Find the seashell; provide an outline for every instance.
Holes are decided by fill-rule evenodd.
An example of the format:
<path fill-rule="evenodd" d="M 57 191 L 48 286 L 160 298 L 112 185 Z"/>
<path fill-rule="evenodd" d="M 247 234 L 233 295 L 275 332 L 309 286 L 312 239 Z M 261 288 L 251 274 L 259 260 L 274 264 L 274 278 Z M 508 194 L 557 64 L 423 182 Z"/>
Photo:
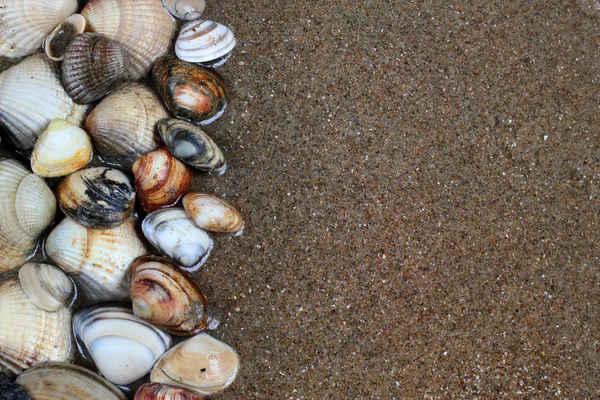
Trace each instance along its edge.
<path fill-rule="evenodd" d="M 203 398 L 189 391 L 169 385 L 156 383 L 146 383 L 139 388 L 135 395 L 134 400 L 203 400 Z"/>
<path fill-rule="evenodd" d="M 51 312 L 58 310 L 60 307 L 65 306 L 74 289 L 73 283 L 60 268 L 47 264 L 27 263 L 20 268 L 18 276 L 22 289 L 33 303 L 38 307 L 44 310 Z"/>
<path fill-rule="evenodd" d="M 143 220 L 142 227 L 143 233 L 153 246 L 167 256 L 175 260 L 177 263 L 190 271 L 195 271 L 205 262 L 213 246 L 213 242 L 206 232 L 195 226 L 192 220 L 188 217 L 183 208 L 170 208 L 155 211 L 150 214 Z"/>
<path fill-rule="evenodd" d="M 148 373 L 158 358 L 168 350 L 171 345 L 171 337 L 138 317 L 134 316 L 131 309 L 117 306 L 96 305 L 79 311 L 73 316 L 73 333 L 86 352 L 92 359 L 100 373 L 108 380 L 118 385 L 127 385 L 139 379 Z"/>
<path fill-rule="evenodd" d="M 129 58 L 125 50 L 117 42 L 95 33 L 88 32 L 77 35 L 69 45 L 65 53 L 61 67 L 63 87 L 75 102 L 83 104 L 90 103 L 99 100 L 125 80 L 129 62 Z"/>
<path fill-rule="evenodd" d="M 223 200 L 214 196 L 197 192 L 192 192 L 183 197 L 183 206 L 188 214 L 197 226 L 203 229 L 216 232 L 237 232 L 243 229 L 244 224 L 241 216 L 237 209 L 230 204 Z"/>
<path fill-rule="evenodd" d="M 64 19 L 78 10 L 78 0 L 56 0 L 52 1 L 34 0 L 3 0 L 0 9 L 0 56 L 15 57 L 20 57 L 29 55 L 41 48 L 45 37 Z"/>
<path fill-rule="evenodd" d="M 209 395 L 222 390 L 229 386 L 235 380 L 239 367 L 239 359 L 235 350 L 228 345 L 204 333 L 202 333 L 177 345 L 163 355 L 156 363 L 150 375 L 151 382 L 162 383 L 184 388 L 201 395 Z"/>
<path fill-rule="evenodd" d="M 60 23 L 56 27 L 46 38 L 44 42 L 44 49 L 47 56 L 54 61 L 62 61 L 63 58 L 68 46 L 76 35 L 84 32 L 86 27 L 86 19 L 80 14 L 72 14 Z"/>
<path fill-rule="evenodd" d="M 131 61 L 128 71 L 133 81 L 144 76 L 155 60 L 167 53 L 176 29 L 176 22 L 163 7 L 160 0 L 90 0 L 81 12 L 87 20 L 91 30 L 116 41 L 120 43 L 128 53 Z"/>
<path fill-rule="evenodd" d="M 223 153 L 210 137 L 203 132 L 198 126 L 183 120 L 174 118 L 172 119 L 164 119 L 158 122 L 157 126 L 159 134 L 168 148 L 175 157 L 181 161 L 200 170 L 224 173 L 227 167 Z"/>
<path fill-rule="evenodd" d="M 122 300 L 128 297 L 127 272 L 130 263 L 136 258 L 149 253 L 138 236 L 136 230 L 136 220 L 130 219 L 116 228 L 97 230 L 86 228 L 78 224 L 69 218 L 65 218 L 55 227 L 45 241 L 45 250 L 48 256 L 59 266 L 71 275 L 83 295 L 94 301 Z"/>
<path fill-rule="evenodd" d="M 225 110 L 227 102 L 226 101 L 225 84 L 222 78 L 215 72 L 209 69 L 182 61 L 172 56 L 160 58 L 153 66 L 151 71 L 152 79 L 159 94 L 169 109 L 175 116 L 191 120 L 206 125 L 219 118 Z"/>
<path fill-rule="evenodd" d="M 0 74 L 0 125 L 4 126 L 9 134 L 7 139 L 20 149 L 31 149 L 40 133 L 46 128 L 52 119 L 62 118 L 76 125 L 81 125 L 87 106 L 75 104 L 64 90 L 60 82 L 59 66 L 44 55 L 34 55 Z"/>
<path fill-rule="evenodd" d="M 135 189 L 127 176 L 120 170 L 107 167 L 95 167 L 74 172 L 60 182 L 57 188 L 57 196 L 61 210 L 69 217 L 84 226 L 96 229 L 115 227 L 121 224 L 131 216 L 135 203 Z"/>
<path fill-rule="evenodd" d="M 59 119 L 53 119 L 46 129 L 42 132 L 35 145 L 31 157 L 31 169 L 37 174 L 44 177 L 57 177 L 67 175 L 82 168 L 89 163 L 93 155 L 93 148 L 91 140 L 85 131 L 77 126 L 65 120 Z"/>
<path fill-rule="evenodd" d="M 30 172 L 19 162 L 0 154 L 0 272 L 4 272 L 21 266 L 33 252 L 43 231 L 53 222 L 56 211 L 56 200 L 52 192 L 43 179 Z"/>
<path fill-rule="evenodd" d="M 205 0 L 162 0 L 164 6 L 171 15 L 179 19 L 191 21 L 199 18 L 204 10 L 206 5 Z"/>
<path fill-rule="evenodd" d="M 86 121 L 86 128 L 103 159 L 112 163 L 125 164 L 131 165 L 136 159 L 161 146 L 161 141 L 155 127 L 158 121 L 169 116 L 167 111 L 158 97 L 150 88 L 139 83 L 129 83 L 124 85 L 100 102 L 91 112 Z"/>
<path fill-rule="evenodd" d="M 211 21 L 198 20 L 189 22 L 182 26 L 175 44 L 175 52 L 178 58 L 184 61 L 205 64 L 208 66 L 217 67 L 224 64 L 228 59 L 232 51 L 236 44 L 236 40 L 231 30 L 224 25 Z"/>
<path fill-rule="evenodd" d="M 135 183 L 138 200 L 144 211 L 150 212 L 176 204 L 180 197 L 189 191 L 192 183 L 193 174 L 189 167 L 186 166 L 173 157 L 169 151 L 165 149 L 160 149 L 149 153 L 138 159 L 133 165 L 133 172 L 135 179 Z"/>
<path fill-rule="evenodd" d="M 48 312 L 36 306 L 29 298 L 15 277 L 0 284 L 0 345 L 0 370 L 10 375 L 15 375 L 41 362 L 50 360 L 59 361 L 66 361 L 71 355 L 70 311 L 65 307 L 60 307 L 56 312 Z"/>
<path fill-rule="evenodd" d="M 31 400 L 31 398 L 25 389 L 20 385 L 14 382 L 10 379 L 5 374 L 0 371 L 0 392 L 2 395 L 4 400 Z"/>
<path fill-rule="evenodd" d="M 107 380 L 95 373 L 83 367 L 67 363 L 53 362 L 39 364 L 39 365 L 21 374 L 17 379 L 17 383 L 24 387 L 34 400 L 94 400 L 98 399 L 105 400 L 126 400 L 127 398 L 119 388 Z"/>
<path fill-rule="evenodd" d="M 175 263 L 162 257 L 152 256 L 144 256 L 135 260 L 130 267 L 129 292 L 135 315 L 172 334 L 180 336 L 191 336 L 207 329 L 207 316 L 205 312 L 207 300 L 201 289 L 192 276 L 178 267 Z"/>

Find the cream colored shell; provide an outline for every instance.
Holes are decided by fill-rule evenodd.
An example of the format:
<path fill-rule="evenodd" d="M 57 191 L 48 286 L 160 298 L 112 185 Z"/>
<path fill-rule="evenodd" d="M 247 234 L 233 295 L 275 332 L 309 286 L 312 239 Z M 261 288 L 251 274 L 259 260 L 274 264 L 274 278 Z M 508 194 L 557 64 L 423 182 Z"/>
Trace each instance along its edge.
<path fill-rule="evenodd" d="M 51 312 L 55 311 L 64 306 L 73 293 L 74 287 L 73 283 L 68 277 L 60 268 L 47 264 L 27 263 L 20 268 L 18 276 L 21 285 L 24 291 L 32 302 L 40 308 Z"/>
<path fill-rule="evenodd" d="M 224 25 L 211 21 L 200 20 L 188 22 L 182 27 L 177 39 L 175 46 L 175 50 L 177 57 L 184 61 L 196 63 L 207 63 L 226 56 L 232 51 L 236 44 L 236 40 L 231 30 Z M 225 62 L 219 62 L 216 66 L 223 64 Z"/>
<path fill-rule="evenodd" d="M 189 21 L 197 19 L 200 17 L 205 8 L 206 4 L 205 0 L 163 0 L 163 5 L 171 15 L 182 20 L 189 20 Z"/>
<path fill-rule="evenodd" d="M 84 32 L 86 27 L 86 19 L 80 14 L 72 14 L 59 24 L 56 27 L 46 38 L 44 41 L 44 49 L 47 56 L 54 61 L 62 61 L 64 54 L 69 43 L 76 35 Z"/>
<path fill-rule="evenodd" d="M 242 230 L 244 225 L 241 215 L 232 205 L 221 199 L 212 195 L 195 192 L 191 192 L 184 196 L 183 201 L 183 205 L 187 213 L 198 227 L 211 231 L 220 232 L 238 232 Z"/>

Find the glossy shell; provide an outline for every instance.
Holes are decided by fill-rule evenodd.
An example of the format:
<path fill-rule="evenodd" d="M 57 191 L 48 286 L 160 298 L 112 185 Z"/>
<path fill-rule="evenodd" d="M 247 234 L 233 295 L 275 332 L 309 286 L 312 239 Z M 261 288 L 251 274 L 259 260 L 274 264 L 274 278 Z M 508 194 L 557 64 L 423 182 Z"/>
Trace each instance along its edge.
<path fill-rule="evenodd" d="M 236 44 L 236 40 L 230 29 L 223 25 L 212 21 L 205 21 L 199 20 L 186 23 L 181 29 L 175 44 L 175 50 L 177 57 L 184 61 L 196 63 L 208 64 L 214 66 L 219 66 L 225 63 Z"/>
<path fill-rule="evenodd" d="M 241 230 L 244 225 L 242 217 L 235 207 L 221 199 L 211 195 L 197 192 L 186 194 L 183 199 L 183 206 L 188 214 L 197 226 L 203 229 L 216 232 L 237 232 Z"/>
<path fill-rule="evenodd" d="M 203 398 L 198 395 L 183 389 L 165 384 L 153 383 L 148 383 L 141 386 L 136 393 L 134 400 L 203 400 Z"/>
<path fill-rule="evenodd" d="M 46 38 L 44 42 L 44 49 L 47 56 L 54 61 L 61 61 L 63 58 L 68 46 L 75 36 L 85 31 L 86 23 L 85 18 L 80 14 L 73 14 L 68 17 L 55 28 Z"/>
<path fill-rule="evenodd" d="M 159 94 L 169 109 L 175 116 L 205 124 L 211 123 L 222 115 L 226 107 L 226 101 L 225 84 L 222 78 L 215 72 L 209 69 L 182 61 L 172 56 L 168 56 L 157 61 L 152 68 L 152 79 Z"/>
<path fill-rule="evenodd" d="M 163 0 L 163 5 L 171 15 L 179 19 L 191 21 L 200 18 L 201 15 L 205 8 L 206 3 L 205 0 Z"/>
<path fill-rule="evenodd" d="M 168 150 L 164 149 L 160 149 L 149 153 L 136 161 L 133 166 L 133 171 L 138 201 L 144 211 L 151 212 L 161 208 L 169 207 L 176 204 L 180 197 L 189 191 L 192 183 L 193 175 L 191 169 L 174 158 Z"/>
<path fill-rule="evenodd" d="M 48 264 L 28 263 L 20 268 L 18 276 L 23 290 L 32 302 L 38 307 L 49 312 L 53 312 L 66 305 L 74 290 L 74 286 L 72 282 L 60 268 Z"/>

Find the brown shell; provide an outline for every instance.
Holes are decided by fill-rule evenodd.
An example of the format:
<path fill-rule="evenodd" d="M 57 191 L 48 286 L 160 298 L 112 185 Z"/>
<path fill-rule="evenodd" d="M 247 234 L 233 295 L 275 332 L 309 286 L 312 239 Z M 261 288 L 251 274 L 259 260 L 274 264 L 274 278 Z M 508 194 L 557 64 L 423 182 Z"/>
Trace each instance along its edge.
<path fill-rule="evenodd" d="M 203 398 L 196 394 L 188 391 L 184 389 L 164 384 L 156 383 L 146 383 L 140 387 L 136 393 L 134 400 L 203 400 Z"/>
<path fill-rule="evenodd" d="M 197 226 L 203 229 L 216 232 L 237 232 L 241 230 L 244 225 L 242 217 L 237 209 L 227 202 L 217 197 L 207 194 L 196 192 L 186 194 L 183 199 L 183 205 L 186 211 Z"/>
<path fill-rule="evenodd" d="M 190 168 L 180 162 L 166 149 L 160 149 L 149 153 L 138 159 L 133 165 L 133 171 L 138 201 L 144 211 L 149 213 L 158 209 L 175 205 L 180 198 L 189 191 L 192 183 L 193 173 Z"/>

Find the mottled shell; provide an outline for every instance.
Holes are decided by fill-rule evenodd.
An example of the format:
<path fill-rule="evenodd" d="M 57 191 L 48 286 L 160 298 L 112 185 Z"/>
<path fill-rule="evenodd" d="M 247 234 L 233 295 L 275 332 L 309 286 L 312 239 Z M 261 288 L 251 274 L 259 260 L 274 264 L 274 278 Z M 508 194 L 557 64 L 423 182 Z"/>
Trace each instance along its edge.
<path fill-rule="evenodd" d="M 183 199 L 183 206 L 188 214 L 197 226 L 203 229 L 216 232 L 239 232 L 244 226 L 243 220 L 238 210 L 226 201 L 212 195 L 196 192 L 186 194 Z"/>
<path fill-rule="evenodd" d="M 159 149 L 145 155 L 140 158 L 133 164 L 133 171 L 138 201 L 144 211 L 151 212 L 161 208 L 169 207 L 176 204 L 180 197 L 189 191 L 192 183 L 193 175 L 191 169 L 183 164 L 173 157 L 169 151 L 165 149 Z"/>
<path fill-rule="evenodd" d="M 115 228 L 98 230 L 86 228 L 68 218 L 64 218 L 53 230 L 45 241 L 45 250 L 47 255 L 59 266 L 71 275 L 80 289 L 80 294 L 94 301 L 122 300 L 128 297 L 127 271 L 130 263 L 138 257 L 148 253 L 136 230 L 136 220 L 131 219 Z"/>
<path fill-rule="evenodd" d="M 67 363 L 50 362 L 41 364 L 23 373 L 17 378 L 17 382 L 24 387 L 34 400 L 127 400 L 127 398 L 121 390 L 110 382 L 91 371 L 83 367 Z"/>
<path fill-rule="evenodd" d="M 157 61 L 152 68 L 152 78 L 159 94 L 171 112 L 176 116 L 198 122 L 202 124 L 208 124 L 219 118 L 225 110 L 227 102 L 224 81 L 216 72 L 204 67 L 182 61 L 173 56 L 168 56 Z"/>
<path fill-rule="evenodd" d="M 71 355 L 71 335 L 70 328 L 71 312 L 65 307 L 60 307 L 56 312 L 48 312 L 36 306 L 29 298 L 16 278 L 11 278 L 0 285 L 0 370 L 10 375 L 15 375 L 41 362 L 50 360 L 57 361 L 67 361 Z"/>
<path fill-rule="evenodd" d="M 82 168 L 89 163 L 93 155 L 93 146 L 91 140 L 85 131 L 77 126 L 65 120 L 59 119 L 54 119 L 42 133 L 36 142 L 31 157 L 31 165 L 33 172 L 44 177 L 55 177 L 64 176 Z"/>
<path fill-rule="evenodd" d="M 63 119 L 80 126 L 86 111 L 86 106 L 74 103 L 62 87 L 60 80 L 59 66 L 44 55 L 39 54 L 30 57 L 0 74 L 0 125 L 4 126 L 9 133 L 8 138 L 16 147 L 23 149 L 32 149 L 37 138 L 53 119 L 58 118 Z"/>
<path fill-rule="evenodd" d="M 100 102 L 91 112 L 86 121 L 86 130 L 90 135 L 97 149 L 104 160 L 113 163 L 130 165 L 141 156 L 160 147 L 161 141 L 155 126 L 158 121 L 169 116 L 163 104 L 156 94 L 148 87 L 139 83 L 129 83 L 124 85 Z"/>
<path fill-rule="evenodd" d="M 0 8 L 0 56 L 15 57 L 22 57 L 33 53 L 41 48 L 45 37 L 63 20 L 78 9 L 78 0 L 2 0 Z"/>
<path fill-rule="evenodd" d="M 170 14 L 179 19 L 191 21 L 199 18 L 204 10 L 206 5 L 205 0 L 162 0 L 164 6 Z"/>
<path fill-rule="evenodd" d="M 181 161 L 200 170 L 222 173 L 226 171 L 227 166 L 224 155 L 220 149 L 210 137 L 196 125 L 180 119 L 173 118 L 159 121 L 157 125 L 158 131 L 165 144 L 174 156 Z"/>
<path fill-rule="evenodd" d="M 175 50 L 177 57 L 184 61 L 196 63 L 200 63 L 216 67 L 225 63 L 236 44 L 236 40 L 230 29 L 223 25 L 212 21 L 207 21 L 199 20 L 186 23 L 181 29 L 175 44 Z"/>
<path fill-rule="evenodd" d="M 191 336 L 207 329 L 207 317 L 205 311 L 207 301 L 204 294 L 194 278 L 171 261 L 162 257 L 152 256 L 144 256 L 137 259 L 131 264 L 130 273 L 129 292 L 133 307 L 134 314 L 154 325 L 172 334 L 180 336 Z"/>
<path fill-rule="evenodd" d="M 66 305 L 74 290 L 74 286 L 72 282 L 60 268 L 48 264 L 28 263 L 20 268 L 18 276 L 21 285 L 24 291 L 31 301 L 38 307 L 44 310 L 52 312 Z"/>
<path fill-rule="evenodd" d="M 126 52 L 117 42 L 95 33 L 87 32 L 76 36 L 67 48 L 61 66 L 63 87 L 75 102 L 83 104 L 90 103 L 99 100 L 125 80 L 129 63 L 129 58 Z"/>
<path fill-rule="evenodd" d="M 87 20 L 91 30 L 116 41 L 120 43 L 128 53 L 131 61 L 128 71 L 132 79 L 136 80 L 144 76 L 155 60 L 167 53 L 176 29 L 176 22 L 163 7 L 160 0 L 90 0 L 81 12 Z"/>
<path fill-rule="evenodd" d="M 175 346 L 161 357 L 151 371 L 151 382 L 163 383 L 186 389 L 201 395 L 209 395 L 220 391 L 226 388 L 235 380 L 239 367 L 239 358 L 235 350 L 228 345 L 204 333 L 202 333 Z"/>
<path fill-rule="evenodd" d="M 204 400 L 200 396 L 181 388 L 176 387 L 164 384 L 154 383 L 148 383 L 141 386 L 136 393 L 134 400 Z"/>
<path fill-rule="evenodd" d="M 75 36 L 85 31 L 86 21 L 84 17 L 80 14 L 72 14 L 60 23 L 46 38 L 44 42 L 44 49 L 47 56 L 54 61 L 61 61 L 63 58 L 68 46 Z"/>

